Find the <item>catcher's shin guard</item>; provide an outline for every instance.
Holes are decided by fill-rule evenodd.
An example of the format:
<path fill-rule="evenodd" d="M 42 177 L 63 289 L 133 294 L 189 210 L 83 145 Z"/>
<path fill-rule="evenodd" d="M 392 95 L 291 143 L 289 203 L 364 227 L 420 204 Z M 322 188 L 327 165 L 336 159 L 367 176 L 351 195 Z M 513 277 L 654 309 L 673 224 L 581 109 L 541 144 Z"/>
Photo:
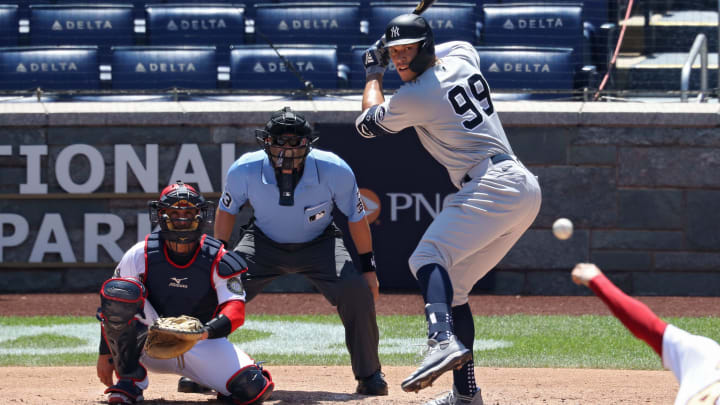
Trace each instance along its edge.
<path fill-rule="evenodd" d="M 254 364 L 243 368 L 233 375 L 228 381 L 226 387 L 231 394 L 231 399 L 235 405 L 242 405 L 259 404 L 269 398 L 274 388 L 274 383 L 269 372 L 260 366 Z"/>
<path fill-rule="evenodd" d="M 133 317 L 143 308 L 145 293 L 145 288 L 139 281 L 131 279 L 110 279 L 103 284 L 101 291 L 101 318 L 103 334 L 109 348 L 119 377 L 139 381 L 144 379 L 147 371 L 138 363 L 146 334 L 146 328 Z"/>

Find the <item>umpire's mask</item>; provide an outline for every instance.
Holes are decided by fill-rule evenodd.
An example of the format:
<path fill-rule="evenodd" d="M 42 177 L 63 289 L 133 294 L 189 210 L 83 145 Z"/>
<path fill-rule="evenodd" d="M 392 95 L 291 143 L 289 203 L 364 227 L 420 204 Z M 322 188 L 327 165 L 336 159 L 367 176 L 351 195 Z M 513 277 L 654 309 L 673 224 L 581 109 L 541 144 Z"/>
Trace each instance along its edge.
<path fill-rule="evenodd" d="M 281 110 L 273 113 L 263 130 L 256 130 L 256 138 L 258 142 L 264 149 L 275 171 L 280 191 L 279 205 L 294 205 L 294 189 L 301 176 L 305 160 L 318 138 L 312 135 L 312 129 L 303 115 L 293 112 L 290 107 L 285 107 Z"/>

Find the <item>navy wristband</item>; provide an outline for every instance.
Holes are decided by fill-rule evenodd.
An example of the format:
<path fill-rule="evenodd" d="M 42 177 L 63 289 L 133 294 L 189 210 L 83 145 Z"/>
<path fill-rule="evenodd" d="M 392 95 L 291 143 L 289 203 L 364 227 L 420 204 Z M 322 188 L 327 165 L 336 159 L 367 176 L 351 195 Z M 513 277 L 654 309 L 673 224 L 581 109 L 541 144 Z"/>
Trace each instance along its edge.
<path fill-rule="evenodd" d="M 361 270 L 363 273 L 372 272 L 376 272 L 376 266 L 373 251 L 358 255 L 360 260 Z"/>

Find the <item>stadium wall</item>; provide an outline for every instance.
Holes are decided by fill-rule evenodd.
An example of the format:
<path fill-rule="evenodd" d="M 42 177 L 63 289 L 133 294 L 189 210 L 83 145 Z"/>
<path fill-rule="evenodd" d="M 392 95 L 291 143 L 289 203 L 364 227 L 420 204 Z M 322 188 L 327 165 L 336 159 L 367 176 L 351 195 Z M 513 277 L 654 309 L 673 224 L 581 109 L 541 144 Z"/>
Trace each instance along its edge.
<path fill-rule="evenodd" d="M 269 112 L 288 105 L 307 114 L 321 139 L 318 147 L 335 151 L 353 167 L 371 215 L 381 285 L 385 291 L 417 291 L 405 262 L 424 230 L 452 190 L 446 174 L 419 145 L 411 130 L 385 139 L 363 140 L 353 129 L 360 101 L 316 101 L 286 102 L 4 103 L 0 103 L 0 220 L 0 293 L 96 291 L 124 251 L 150 231 L 146 206 L 164 186 L 180 178 L 199 187 L 200 191 L 215 201 L 219 198 L 227 167 L 244 152 L 257 149 L 253 132 L 267 120 Z M 713 104 L 574 103 L 496 102 L 496 106 L 516 154 L 540 179 L 544 201 L 537 221 L 504 260 L 476 286 L 476 291 L 497 294 L 573 295 L 587 293 L 571 284 L 567 272 L 578 261 L 595 261 L 625 290 L 638 295 L 720 295 L 720 106 Z M 576 224 L 573 238 L 559 242 L 549 230 L 557 217 L 568 217 Z M 308 291 L 313 288 L 300 277 L 287 277 L 270 286 L 270 291 Z M 246 222 L 252 211 L 245 208 L 238 223 Z"/>

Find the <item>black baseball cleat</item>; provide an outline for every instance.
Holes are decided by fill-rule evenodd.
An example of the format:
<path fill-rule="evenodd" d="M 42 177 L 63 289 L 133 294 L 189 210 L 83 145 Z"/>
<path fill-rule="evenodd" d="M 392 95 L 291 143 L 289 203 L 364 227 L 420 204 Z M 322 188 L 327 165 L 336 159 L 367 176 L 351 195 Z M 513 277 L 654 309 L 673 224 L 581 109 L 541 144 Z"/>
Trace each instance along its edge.
<path fill-rule="evenodd" d="M 428 339 L 428 350 L 419 368 L 410 376 L 401 383 L 401 388 L 407 392 L 416 392 L 431 385 L 439 377 L 444 373 L 450 370 L 459 368 L 472 359 L 472 353 L 460 343 L 454 335 L 450 335 L 449 339 L 438 342 L 434 339 Z"/>
<path fill-rule="evenodd" d="M 192 393 L 209 394 L 214 391 L 210 388 L 199 384 L 191 379 L 187 377 L 181 377 L 178 382 L 178 386 L 177 391 L 185 393 Z"/>
<path fill-rule="evenodd" d="M 364 395 L 376 395 L 374 396 L 388 395 L 388 385 L 384 378 L 384 374 L 379 370 L 374 373 L 368 377 L 358 380 L 358 384 L 356 389 L 356 393 Z"/>

